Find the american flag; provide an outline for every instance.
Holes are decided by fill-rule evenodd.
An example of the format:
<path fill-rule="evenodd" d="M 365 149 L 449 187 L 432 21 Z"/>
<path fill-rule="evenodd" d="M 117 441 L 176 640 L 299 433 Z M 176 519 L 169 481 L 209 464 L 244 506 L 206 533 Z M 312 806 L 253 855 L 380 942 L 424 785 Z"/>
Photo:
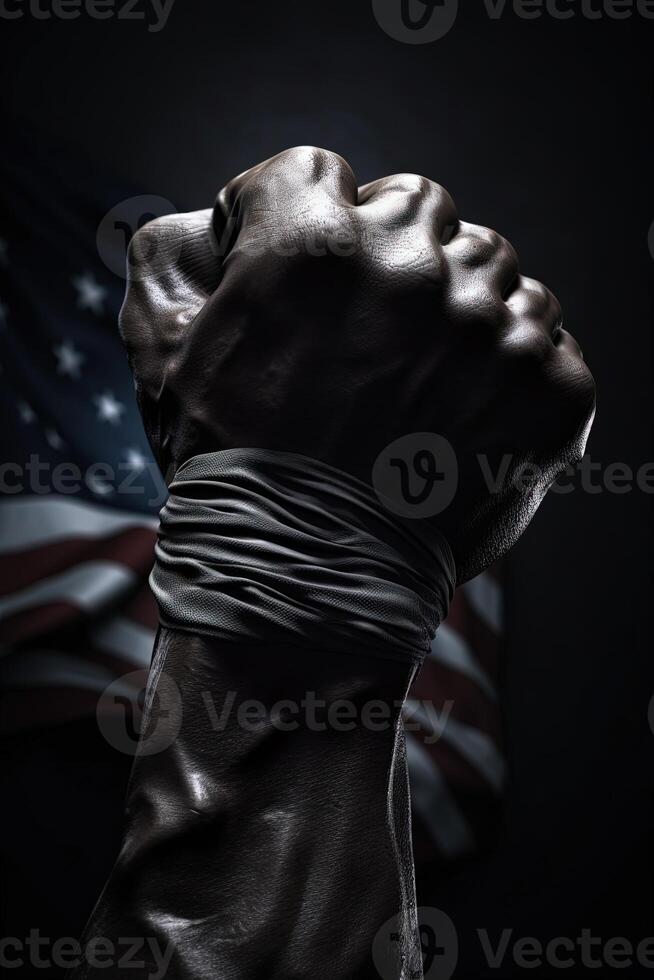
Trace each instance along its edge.
<path fill-rule="evenodd" d="M 499 690 L 499 676 L 503 631 L 504 606 L 500 567 L 495 567 L 460 587 L 455 592 L 446 621 L 438 629 L 430 651 L 410 691 L 404 714 L 413 816 L 414 853 L 417 866 L 455 861 L 492 842 L 501 812 L 501 801 L 507 766 L 503 755 Z"/>
<path fill-rule="evenodd" d="M 95 235 L 109 208 L 130 196 L 123 187 L 104 184 L 69 151 L 48 145 L 47 158 L 39 141 L 23 133 L 12 140 L 12 164 L 3 159 L 0 195 L 0 349 L 3 458 L 6 462 L 0 484 L 0 679 L 3 695 L 3 725 L 21 727 L 79 717 L 94 711 L 98 695 L 115 677 L 149 665 L 157 617 L 147 580 L 152 563 L 158 511 L 165 498 L 165 487 L 148 447 L 135 404 L 132 380 L 116 327 L 125 284 L 100 258 Z"/>
<path fill-rule="evenodd" d="M 41 141 L 24 135 L 13 140 L 14 167 L 3 161 L 0 194 L 0 352 L 4 466 L 0 483 L 0 678 L 4 727 L 14 730 L 60 722 L 94 713 L 106 688 L 122 678 L 131 699 L 141 691 L 150 661 L 158 615 L 148 586 L 159 510 L 165 498 L 165 486 L 149 450 L 135 404 L 132 380 L 116 327 L 125 281 L 112 270 L 121 268 L 127 240 L 116 220 L 115 255 L 107 257 L 108 243 L 97 238 L 106 214 L 137 196 L 80 163 L 68 148 L 43 151 Z M 486 572 L 456 592 L 451 610 L 412 689 L 405 714 L 417 861 L 452 860 L 472 852 L 492 827 L 505 776 L 500 737 L 497 677 L 502 634 L 502 590 L 498 572 Z"/>

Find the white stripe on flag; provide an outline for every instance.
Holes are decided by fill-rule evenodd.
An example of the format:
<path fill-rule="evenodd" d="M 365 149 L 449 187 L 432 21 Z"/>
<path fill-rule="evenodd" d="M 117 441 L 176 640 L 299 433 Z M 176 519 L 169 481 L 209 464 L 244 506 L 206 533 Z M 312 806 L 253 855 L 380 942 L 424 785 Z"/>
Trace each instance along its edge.
<path fill-rule="evenodd" d="M 448 857 L 454 858 L 470 850 L 474 843 L 472 834 L 464 815 L 451 795 L 440 769 L 423 746 L 407 732 L 406 745 L 412 804 L 443 854 Z"/>
<path fill-rule="evenodd" d="M 0 662 L 0 685 L 4 691 L 14 688 L 61 687 L 70 687 L 101 692 L 115 680 L 115 674 L 105 667 L 92 662 L 84 658 L 49 650 L 31 651 L 27 650 L 13 655 Z"/>
<path fill-rule="evenodd" d="M 408 700 L 402 713 L 408 721 L 414 717 L 428 734 L 441 738 L 453 747 L 491 786 L 498 794 L 503 789 L 506 776 L 506 763 L 495 742 L 489 735 L 458 720 L 449 715 L 442 719 L 426 709 L 420 701 Z"/>
<path fill-rule="evenodd" d="M 16 593 L 0 599 L 0 619 L 24 610 L 51 603 L 66 602 L 82 609 L 86 612 L 92 612 L 118 599 L 132 588 L 137 581 L 135 573 L 124 565 L 108 561 L 90 561 L 74 567 L 58 575 L 47 578 Z"/>
<path fill-rule="evenodd" d="M 112 618 L 92 632 L 93 638 L 98 647 L 112 653 L 136 666 L 146 668 L 150 666 L 155 636 L 155 632 L 124 617 L 117 616 Z"/>
<path fill-rule="evenodd" d="M 472 650 L 458 632 L 444 623 L 438 629 L 434 638 L 429 656 L 443 665 L 453 669 L 475 681 L 491 699 L 497 700 L 497 693 L 489 677 L 478 663 Z"/>
<path fill-rule="evenodd" d="M 499 634 L 503 632 L 504 620 L 504 611 L 502 590 L 498 582 L 488 573 L 483 573 L 466 583 L 462 587 L 467 598 L 476 612 L 495 633 Z"/>
<path fill-rule="evenodd" d="M 65 539 L 79 537 L 99 537 L 117 533 L 125 529 L 140 527 L 156 531 L 159 519 L 142 514 L 123 512 L 86 502 L 53 495 L 0 501 L 0 555 L 49 544 Z"/>

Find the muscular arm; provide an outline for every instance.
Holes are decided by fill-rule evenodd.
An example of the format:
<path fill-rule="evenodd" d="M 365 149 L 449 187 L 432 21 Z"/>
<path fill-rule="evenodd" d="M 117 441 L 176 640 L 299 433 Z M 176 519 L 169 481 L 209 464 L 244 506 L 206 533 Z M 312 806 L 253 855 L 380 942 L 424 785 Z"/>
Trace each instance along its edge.
<path fill-rule="evenodd" d="M 306 147 L 281 154 L 235 179 L 220 194 L 214 211 L 163 219 L 140 231 L 132 248 L 132 274 L 121 320 L 148 437 L 174 492 L 164 514 L 154 582 L 164 625 L 157 646 L 145 735 L 175 721 L 155 693 L 171 682 L 183 705 L 179 733 L 162 753 L 137 756 L 129 791 L 127 832 L 120 858 L 89 927 L 89 935 L 141 934 L 172 944 L 170 978 L 374 978 L 370 952 L 376 932 L 390 916 L 399 914 L 393 974 L 400 980 L 421 975 L 416 936 L 406 774 L 399 718 L 402 699 L 445 609 L 455 576 L 462 582 L 506 551 L 522 532 L 560 468 L 582 454 L 594 410 L 594 384 L 551 292 L 519 274 L 514 250 L 494 232 L 460 221 L 448 192 L 425 178 L 399 174 L 359 188 L 348 165 L 337 155 Z M 370 484 L 375 462 L 390 443 L 422 433 L 440 433 L 457 459 L 458 489 L 448 507 L 407 521 L 390 500 L 376 499 Z M 280 698 L 302 703 L 312 689 L 333 707 L 342 698 L 359 709 L 353 730 L 315 732 L 300 712 L 300 727 L 283 733 L 269 718 L 256 733 L 240 725 L 236 705 L 255 698 L 269 712 Z M 494 473 L 499 459 L 509 457 L 507 481 L 491 494 L 477 462 L 481 452 Z M 361 709 L 369 700 L 386 704 L 389 724 L 376 728 L 362 722 Z M 206 701 L 220 708 L 235 697 L 223 730 L 213 731 Z M 537 473 L 529 483 L 511 480 L 526 463 Z M 263 475 L 258 451 L 275 457 Z"/>
<path fill-rule="evenodd" d="M 401 708 L 414 673 L 452 594 L 455 572 L 448 544 L 438 532 L 419 534 L 386 510 L 369 487 L 342 471 L 303 456 L 248 450 L 231 450 L 194 458 L 177 473 L 162 519 L 152 583 L 164 625 L 159 636 L 147 702 L 146 724 L 128 795 L 128 830 L 122 853 L 95 915 L 92 930 L 114 942 L 126 934 L 142 935 L 171 957 L 170 977 L 372 977 L 372 940 L 387 920 L 397 916 L 394 945 L 381 951 L 402 977 L 420 975 Z"/>
<path fill-rule="evenodd" d="M 394 952 L 410 956 L 418 948 L 411 930 L 414 902 L 405 764 L 399 712 L 413 669 L 398 662 L 291 647 L 227 643 L 163 628 L 157 643 L 153 672 L 166 671 L 166 684 L 175 683 L 183 694 L 182 726 L 170 746 L 161 753 L 136 758 L 127 801 L 128 824 L 123 850 L 89 928 L 87 938 L 137 936 L 154 940 L 161 955 L 171 956 L 167 976 L 176 980 L 320 977 L 326 980 L 375 977 L 370 948 L 378 929 L 395 914 L 405 918 L 404 933 Z M 167 724 L 178 725 L 175 711 L 169 712 L 165 694 L 153 700 L 144 733 L 165 734 Z M 155 959 L 137 976 L 157 972 Z M 361 722 L 370 705 L 374 724 Z M 119 976 L 105 969 L 102 976 Z"/>

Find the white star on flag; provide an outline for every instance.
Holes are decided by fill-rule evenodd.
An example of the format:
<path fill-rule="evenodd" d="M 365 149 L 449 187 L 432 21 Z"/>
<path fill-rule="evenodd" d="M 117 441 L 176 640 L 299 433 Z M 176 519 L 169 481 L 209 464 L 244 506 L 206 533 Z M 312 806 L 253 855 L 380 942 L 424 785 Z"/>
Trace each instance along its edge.
<path fill-rule="evenodd" d="M 89 472 L 85 476 L 86 483 L 90 490 L 95 494 L 100 496 L 104 496 L 114 493 L 114 488 L 107 481 L 104 477 L 98 474 Z"/>
<path fill-rule="evenodd" d="M 135 471 L 141 471 L 146 468 L 147 462 L 145 455 L 137 448 L 128 448 L 125 453 L 126 463 L 127 467 Z"/>
<path fill-rule="evenodd" d="M 121 421 L 121 417 L 125 410 L 125 406 L 116 399 L 112 392 L 107 391 L 93 398 L 98 410 L 98 419 L 101 421 L 106 421 L 116 425 Z"/>
<path fill-rule="evenodd" d="M 53 348 L 53 352 L 58 361 L 57 368 L 57 372 L 75 378 L 79 378 L 81 365 L 86 359 L 84 354 L 77 350 L 74 344 L 71 341 L 67 340 L 61 342 Z"/>
<path fill-rule="evenodd" d="M 77 305 L 82 309 L 89 309 L 96 314 L 100 314 L 104 312 L 104 303 L 107 292 L 106 288 L 100 285 L 91 273 L 86 272 L 82 275 L 74 276 L 72 282 L 78 293 Z"/>
<path fill-rule="evenodd" d="M 59 450 L 64 447 L 64 442 L 62 438 L 56 430 L 52 428 L 45 429 L 45 437 L 48 444 L 53 450 Z"/>
<path fill-rule="evenodd" d="M 26 424 L 33 423 L 36 419 L 36 414 L 32 408 L 27 402 L 21 401 L 18 405 L 19 414 L 22 421 Z"/>

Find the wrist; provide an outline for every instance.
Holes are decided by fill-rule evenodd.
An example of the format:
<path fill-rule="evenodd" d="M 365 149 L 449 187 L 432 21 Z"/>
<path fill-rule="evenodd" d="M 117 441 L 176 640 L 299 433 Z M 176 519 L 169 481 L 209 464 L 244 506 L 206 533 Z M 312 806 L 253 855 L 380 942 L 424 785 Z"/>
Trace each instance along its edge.
<path fill-rule="evenodd" d="M 357 653 L 415 663 L 425 656 L 437 627 L 447 611 L 455 580 L 454 562 L 447 541 L 423 522 L 404 521 L 386 509 L 369 486 L 345 472 L 308 457 L 257 449 L 236 449 L 194 457 L 181 467 L 171 483 L 169 500 L 162 511 L 155 566 L 151 580 L 164 626 L 231 642 L 291 644 L 336 652 Z"/>

